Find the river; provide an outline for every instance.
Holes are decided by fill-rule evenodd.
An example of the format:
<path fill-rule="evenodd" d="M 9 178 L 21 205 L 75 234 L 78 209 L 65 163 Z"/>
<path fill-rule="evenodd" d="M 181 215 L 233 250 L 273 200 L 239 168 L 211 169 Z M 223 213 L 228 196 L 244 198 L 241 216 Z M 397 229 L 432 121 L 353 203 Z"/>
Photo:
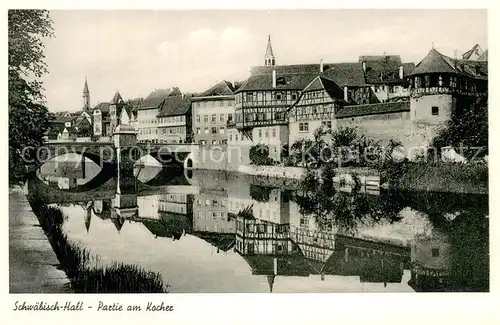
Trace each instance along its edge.
<path fill-rule="evenodd" d="M 100 257 L 100 263 L 122 262 L 139 265 L 148 270 L 160 272 L 173 293 L 334 292 L 489 291 L 488 196 L 421 192 L 346 193 L 338 190 L 326 193 L 314 188 L 304 189 L 285 184 L 281 181 L 252 177 L 244 174 L 213 171 L 171 169 L 154 166 L 137 168 L 135 191 L 121 191 L 116 176 L 104 173 L 91 161 L 85 161 L 85 167 L 50 161 L 43 165 L 29 182 L 29 191 L 44 191 L 49 204 L 59 206 L 67 217 L 64 230 L 70 239 L 80 243 Z"/>

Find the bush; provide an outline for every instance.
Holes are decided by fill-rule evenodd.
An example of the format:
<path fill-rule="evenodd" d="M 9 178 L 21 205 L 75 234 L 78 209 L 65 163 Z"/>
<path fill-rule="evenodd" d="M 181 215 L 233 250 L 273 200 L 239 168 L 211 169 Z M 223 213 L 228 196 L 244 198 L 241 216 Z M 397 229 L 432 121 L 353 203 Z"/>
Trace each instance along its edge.
<path fill-rule="evenodd" d="M 62 228 L 65 218 L 60 209 L 47 206 L 43 201 L 43 196 L 38 194 L 28 196 L 29 202 L 58 258 L 70 281 L 73 289 L 78 293 L 164 293 L 168 292 L 168 285 L 164 286 L 161 274 L 145 270 L 136 265 L 131 265 L 120 263 L 114 263 L 110 266 L 98 266 L 99 258 L 91 255 L 89 250 L 82 247 L 68 240 L 67 236 L 63 233 Z"/>
<path fill-rule="evenodd" d="M 249 151 L 249 155 L 250 161 L 252 165 L 273 165 L 274 163 L 273 158 L 272 160 L 269 156 L 269 150 L 268 146 L 260 144 L 251 147 Z"/>

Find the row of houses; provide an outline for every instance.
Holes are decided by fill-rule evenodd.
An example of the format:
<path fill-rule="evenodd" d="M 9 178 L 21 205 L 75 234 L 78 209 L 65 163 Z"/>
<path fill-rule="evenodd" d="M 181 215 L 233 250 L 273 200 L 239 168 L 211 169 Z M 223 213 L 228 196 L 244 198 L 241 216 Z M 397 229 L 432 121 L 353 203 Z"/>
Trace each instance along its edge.
<path fill-rule="evenodd" d="M 313 137 L 313 132 L 319 127 L 334 128 L 347 125 L 357 127 L 368 136 L 379 140 L 396 139 L 406 145 L 416 145 L 428 143 L 436 129 L 450 118 L 451 113 L 460 102 L 472 103 L 479 97 L 487 97 L 487 52 L 476 45 L 459 59 L 449 57 L 432 48 L 421 63 L 403 62 L 399 55 L 360 56 L 357 62 L 331 63 L 321 61 L 317 64 L 277 65 L 270 38 L 269 37 L 263 65 L 250 68 L 250 77 L 242 82 L 221 81 L 202 93 L 194 94 L 184 93 L 178 88 L 156 89 L 143 99 L 137 99 L 124 102 L 118 91 L 110 102 L 100 103 L 91 111 L 88 104 L 89 94 L 86 81 L 83 96 L 85 109 L 81 113 L 93 126 L 93 137 L 110 137 L 118 124 L 126 122 L 135 126 L 138 142 L 169 143 L 196 143 L 203 145 L 251 146 L 257 144 L 268 144 L 271 158 L 280 162 L 283 149 L 300 139 Z M 67 129 L 68 133 L 82 132 L 80 126 L 70 124 L 77 130 Z"/>

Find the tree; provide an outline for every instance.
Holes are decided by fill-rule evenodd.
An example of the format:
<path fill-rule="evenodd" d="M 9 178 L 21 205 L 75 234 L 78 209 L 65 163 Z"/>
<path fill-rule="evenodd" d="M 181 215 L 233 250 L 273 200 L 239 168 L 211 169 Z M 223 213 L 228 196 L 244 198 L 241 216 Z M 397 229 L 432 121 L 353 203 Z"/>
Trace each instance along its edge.
<path fill-rule="evenodd" d="M 433 140 L 433 147 L 439 149 L 446 146 L 471 148 L 470 150 L 460 151 L 467 156 L 472 156 L 478 153 L 479 157 L 483 156 L 488 153 L 488 98 L 478 98 L 475 102 L 461 101 L 457 101 L 457 108 L 452 114 L 446 125 Z M 483 148 L 479 153 L 477 148 Z"/>
<path fill-rule="evenodd" d="M 40 79 L 44 74 L 48 72 L 43 53 L 44 45 L 42 39 L 53 36 L 52 22 L 48 10 L 8 10 L 8 29 L 9 97 L 9 173 L 11 182 L 22 181 L 29 161 L 35 158 L 37 149 L 43 144 L 43 137 L 49 125 L 50 114 L 44 104 L 43 88 Z"/>

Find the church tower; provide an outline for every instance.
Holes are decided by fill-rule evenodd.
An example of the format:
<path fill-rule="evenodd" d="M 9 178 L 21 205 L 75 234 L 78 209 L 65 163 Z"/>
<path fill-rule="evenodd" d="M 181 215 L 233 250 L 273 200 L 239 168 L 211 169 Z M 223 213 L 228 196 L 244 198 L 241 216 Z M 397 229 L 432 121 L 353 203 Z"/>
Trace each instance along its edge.
<path fill-rule="evenodd" d="M 268 42 L 266 51 L 265 56 L 265 66 L 274 66 L 275 64 L 275 57 L 273 53 L 273 49 L 272 48 L 270 34 L 268 37 Z"/>
<path fill-rule="evenodd" d="M 90 95 L 88 87 L 87 78 L 85 78 L 85 82 L 83 92 L 82 99 L 83 97 L 83 110 L 85 111 L 89 111 L 90 109 Z"/>

